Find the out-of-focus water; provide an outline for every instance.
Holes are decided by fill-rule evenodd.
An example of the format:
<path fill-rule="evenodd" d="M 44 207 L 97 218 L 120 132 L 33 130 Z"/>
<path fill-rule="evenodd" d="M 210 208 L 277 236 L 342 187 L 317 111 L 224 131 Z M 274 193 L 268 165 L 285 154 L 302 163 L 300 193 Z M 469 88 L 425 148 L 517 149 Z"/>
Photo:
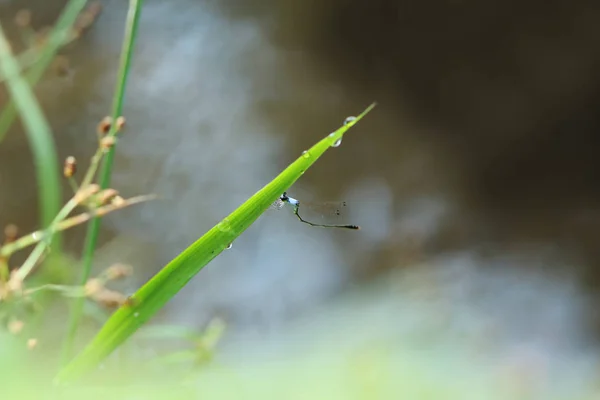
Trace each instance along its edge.
<path fill-rule="evenodd" d="M 155 192 L 161 199 L 105 218 L 105 240 L 124 241 L 119 247 L 142 246 L 145 257 L 134 262 L 140 284 L 272 178 L 304 149 L 340 125 L 347 115 L 359 112 L 373 100 L 372 96 L 355 99 L 344 83 L 321 77 L 318 68 L 301 52 L 282 51 L 272 45 L 257 22 L 230 20 L 208 4 L 192 2 L 176 5 L 150 1 L 144 9 L 126 103 L 127 130 L 119 144 L 112 184 L 125 195 Z M 351 205 L 350 223 L 362 224 L 362 232 L 341 232 L 313 229 L 298 223 L 290 213 L 269 212 L 216 261 L 179 296 L 177 310 L 174 319 L 200 325 L 218 310 L 243 325 L 270 325 L 328 297 L 343 288 L 368 259 L 356 259 L 387 238 L 393 209 L 388 171 L 376 172 L 371 165 L 382 146 L 376 138 L 387 118 L 381 117 L 356 129 L 340 148 L 332 150 L 291 192 L 302 200 L 347 200 Z M 67 51 L 74 69 L 67 78 L 49 76 L 40 86 L 39 93 L 54 127 L 61 156 L 75 154 L 81 161 L 94 150 L 94 127 L 110 108 L 126 6 L 119 2 L 105 2 L 104 12 L 88 35 Z M 22 181 L 33 182 L 31 169 L 26 168 L 7 185 L 17 198 L 27 193 L 31 209 L 21 201 L 3 205 L 3 214 L 25 227 L 35 225 L 33 185 L 23 186 Z M 25 149 L 26 140 L 15 128 L 2 149 L 6 156 Z M 81 234 L 72 239 L 73 249 L 80 245 Z M 4 162 L 4 176 L 15 166 Z M 367 185 L 373 188 L 357 192 L 352 188 Z"/>
<path fill-rule="evenodd" d="M 127 289 L 131 291 L 271 179 L 306 148 L 376 99 L 380 106 L 350 132 L 340 148 L 332 149 L 289 192 L 301 200 L 346 200 L 351 207 L 347 222 L 363 226 L 358 232 L 315 229 L 298 223 L 291 213 L 269 211 L 236 242 L 205 269 L 170 303 L 160 319 L 200 327 L 217 313 L 230 322 L 232 350 L 255 347 L 256 341 L 277 337 L 290 322 L 316 318 L 324 327 L 333 316 L 321 317 L 317 311 L 325 307 L 345 319 L 374 323 L 371 319 L 387 320 L 381 331 L 419 336 L 425 319 L 442 325 L 426 329 L 449 341 L 478 332 L 501 332 L 490 346 L 502 354 L 521 347 L 542 348 L 545 355 L 565 346 L 565 353 L 580 351 L 588 343 L 587 330 L 590 316 L 586 298 L 570 273 L 586 266 L 583 228 L 574 228 L 572 237 L 562 231 L 565 217 L 580 213 L 573 200 L 538 207 L 521 179 L 537 186 L 539 179 L 527 166 L 511 175 L 505 167 L 495 170 L 489 165 L 518 163 L 521 150 L 533 158 L 531 141 L 543 128 L 530 132 L 525 128 L 554 114 L 551 107 L 527 108 L 537 97 L 515 89 L 496 102 L 503 86 L 470 80 L 469 95 L 452 97 L 461 90 L 446 86 L 436 115 L 421 112 L 433 95 L 418 97 L 411 82 L 393 80 L 394 62 L 379 75 L 367 65 L 385 65 L 386 54 L 357 51 L 356 64 L 339 65 L 339 52 L 353 54 L 352 46 L 332 51 L 330 60 L 315 48 L 312 30 L 323 33 L 331 11 L 307 7 L 295 16 L 232 3 L 148 1 L 144 7 L 124 111 L 128 125 L 118 145 L 112 185 L 127 196 L 150 192 L 160 195 L 158 200 L 105 217 L 98 269 L 124 259 L 134 265 L 137 274 Z M 61 158 L 73 154 L 84 164 L 95 148 L 95 125 L 110 109 L 126 9 L 123 1 L 103 1 L 104 11 L 90 32 L 63 52 L 70 57 L 72 69 L 68 77 L 47 76 L 37 91 L 53 127 Z M 36 226 L 36 191 L 27 141 L 17 126 L 0 146 L 0 223 L 16 222 L 26 230 Z M 14 11 L 31 5 L 36 26 L 50 23 L 60 10 L 61 1 L 0 2 L 0 20 L 14 39 L 18 36 L 10 24 Z M 420 52 L 440 52 L 439 47 L 403 47 L 408 66 L 399 74 L 411 78 Z M 436 300 L 426 305 L 409 297 L 432 286 Z M 391 276 L 399 283 L 393 290 L 370 279 Z M 502 187 L 502 179 L 509 194 L 494 203 L 487 196 Z M 82 229 L 69 236 L 70 249 L 78 252 Z M 360 293 L 371 287 L 356 300 L 333 302 L 342 293 Z M 468 65 L 464 65 L 448 75 L 470 76 Z M 434 74 L 446 71 L 442 65 L 422 64 Z M 577 97 L 574 93 L 561 112 L 568 114 Z M 510 110 L 527 115 L 512 122 Z M 334 35 L 323 37 L 324 44 L 335 44 Z M 564 78 L 562 87 L 576 86 L 575 81 Z M 588 219 L 583 225 L 593 231 L 597 225 Z M 458 111 L 455 120 L 447 115 L 452 106 Z M 523 202 L 513 202 L 523 187 Z M 498 128 L 504 114 L 510 121 Z M 470 49 L 475 65 L 477 50 Z M 505 128 L 506 140 L 497 139 Z M 429 115 L 449 117 L 428 120 Z M 457 32 L 452 41 L 462 43 Z M 456 132 L 466 126 L 464 137 Z M 593 210 L 593 197 L 586 204 Z M 433 84 L 421 90 L 440 88 Z"/>

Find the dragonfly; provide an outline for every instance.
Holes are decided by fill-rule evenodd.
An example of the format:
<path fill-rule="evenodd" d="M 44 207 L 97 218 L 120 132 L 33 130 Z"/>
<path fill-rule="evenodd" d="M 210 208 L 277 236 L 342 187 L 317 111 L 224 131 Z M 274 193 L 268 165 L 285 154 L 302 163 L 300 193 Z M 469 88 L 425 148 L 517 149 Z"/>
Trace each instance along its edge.
<path fill-rule="evenodd" d="M 300 214 L 301 203 L 300 201 L 289 196 L 285 191 L 273 205 L 277 209 L 281 209 L 287 204 L 292 207 L 294 215 L 302 222 L 315 227 L 338 228 L 356 230 L 360 229 L 359 225 L 343 224 L 323 224 L 309 221 L 303 218 Z M 325 212 L 322 212 L 323 215 L 328 214 L 338 216 L 342 214 L 343 210 L 346 206 L 346 202 L 339 202 L 337 203 L 306 203 L 307 208 L 326 210 Z"/>

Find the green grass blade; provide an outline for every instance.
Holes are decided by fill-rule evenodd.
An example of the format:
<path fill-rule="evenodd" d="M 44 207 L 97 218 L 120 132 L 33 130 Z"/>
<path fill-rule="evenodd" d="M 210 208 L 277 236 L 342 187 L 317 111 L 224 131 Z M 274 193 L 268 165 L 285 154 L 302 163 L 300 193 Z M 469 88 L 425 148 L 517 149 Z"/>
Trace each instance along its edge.
<path fill-rule="evenodd" d="M 115 121 L 122 113 L 125 91 L 131 63 L 143 2 L 142 0 L 130 0 L 124 37 L 120 60 L 120 64 L 113 102 L 112 111 L 112 120 Z M 101 218 L 95 217 L 88 223 L 83 253 L 83 260 L 81 284 L 85 284 L 89 278 L 100 227 Z M 80 297 L 74 301 L 69 324 L 69 329 L 66 336 L 62 355 L 64 365 L 71 356 L 74 339 L 78 328 L 82 313 L 85 299 Z M 114 155 L 116 145 L 113 146 L 105 158 L 101 168 L 99 184 L 103 190 L 109 186 Z M 114 136 L 116 132 L 116 124 L 113 123 L 108 135 Z"/>
<path fill-rule="evenodd" d="M 25 78 L 21 76 L 18 62 L 13 55 L 9 43 L 0 24 L 0 68 L 6 79 L 7 88 L 20 115 L 33 153 L 40 199 L 39 200 L 40 215 L 43 226 L 49 226 L 61 207 L 60 169 L 57 159 L 56 149 L 50 127 L 32 90 Z M 61 245 L 57 237 L 54 242 L 55 250 Z"/>
<path fill-rule="evenodd" d="M 356 118 L 321 140 L 290 165 L 285 170 L 228 216 L 175 258 L 144 285 L 130 298 L 130 302 L 117 310 L 109 319 L 89 345 L 69 364 L 60 371 L 56 379 L 58 384 L 75 378 L 95 367 L 145 323 L 193 278 L 200 270 L 225 249 L 257 219 L 285 191 L 304 174 L 306 170 L 350 128 L 368 113 L 376 104 L 372 104 Z"/>
<path fill-rule="evenodd" d="M 78 16 L 85 6 L 88 0 L 71 0 L 64 9 L 51 32 L 48 40 L 40 57 L 26 75 L 29 84 L 33 86 L 39 81 L 50 64 L 59 49 L 67 40 L 71 29 Z M 5 107 L 0 115 L 0 144 L 17 116 L 17 110 L 15 102 L 11 101 Z"/>

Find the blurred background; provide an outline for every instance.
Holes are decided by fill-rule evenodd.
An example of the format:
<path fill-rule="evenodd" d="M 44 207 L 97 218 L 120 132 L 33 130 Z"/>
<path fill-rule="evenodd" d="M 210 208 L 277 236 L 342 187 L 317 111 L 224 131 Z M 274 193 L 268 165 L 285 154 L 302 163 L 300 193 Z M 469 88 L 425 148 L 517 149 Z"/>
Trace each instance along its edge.
<path fill-rule="evenodd" d="M 159 199 L 105 217 L 96 267 L 100 271 L 116 261 L 132 264 L 135 274 L 120 289 L 131 293 L 185 248 L 265 184 L 307 148 L 375 100 L 379 106 L 349 133 L 341 146 L 328 152 L 288 193 L 302 201 L 347 201 L 348 209 L 343 222 L 361 225 L 360 231 L 318 229 L 299 223 L 291 212 L 269 210 L 227 250 L 198 275 L 153 321 L 201 329 L 217 315 L 228 324 L 218 352 L 224 363 L 243 365 L 298 356 L 362 357 L 376 347 L 383 354 L 400 354 L 406 368 L 422 370 L 425 382 L 468 381 L 481 374 L 512 393 L 529 393 L 542 398 L 587 389 L 597 377 L 600 316 L 598 309 L 600 203 L 599 167 L 595 154 L 600 141 L 600 4 L 596 1 L 447 1 L 335 0 L 324 2 L 149 0 L 145 3 L 124 110 L 128 125 L 118 145 L 112 185 L 126 196 L 155 192 Z M 36 90 L 52 125 L 61 159 L 72 154 L 84 165 L 96 148 L 95 126 L 110 110 L 127 6 L 126 2 L 105 0 L 101 16 L 83 38 L 60 51 L 70 61 L 67 74 L 48 73 Z M 37 195 L 30 149 L 18 123 L 0 146 L 0 226 L 15 222 L 25 233 L 38 227 Z M 0 2 L 0 20 L 11 38 L 19 39 L 13 20 L 18 9 L 30 8 L 35 29 L 53 24 L 65 0 L 4 0 Z M 67 250 L 79 258 L 85 230 L 80 227 L 67 233 Z M 54 321 L 60 331 L 65 322 L 59 314 Z M 7 101 L 6 91 L 0 91 L 0 105 Z"/>

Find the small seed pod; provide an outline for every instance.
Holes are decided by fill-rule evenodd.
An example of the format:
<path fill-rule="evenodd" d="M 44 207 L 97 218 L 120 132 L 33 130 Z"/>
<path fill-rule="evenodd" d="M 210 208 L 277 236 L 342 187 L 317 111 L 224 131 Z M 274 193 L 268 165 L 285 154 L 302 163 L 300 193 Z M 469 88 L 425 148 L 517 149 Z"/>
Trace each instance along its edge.
<path fill-rule="evenodd" d="M 89 13 L 95 17 L 98 17 L 102 10 L 102 3 L 99 1 L 94 1 L 88 6 L 87 11 Z"/>
<path fill-rule="evenodd" d="M 127 303 L 127 296 L 119 292 L 107 289 L 104 289 L 92 296 L 92 299 L 101 305 L 107 308 L 112 309 L 117 308 Z"/>
<path fill-rule="evenodd" d="M 99 192 L 100 190 L 100 186 L 97 184 L 91 184 L 86 187 L 86 188 L 81 190 L 84 196 L 91 196 Z"/>
<path fill-rule="evenodd" d="M 5 226 L 4 231 L 4 240 L 5 244 L 10 243 L 16 240 L 18 233 L 18 227 L 13 224 L 9 224 Z"/>
<path fill-rule="evenodd" d="M 24 322 L 20 320 L 11 320 L 8 324 L 8 330 L 10 334 L 16 335 L 20 333 L 24 327 Z"/>
<path fill-rule="evenodd" d="M 75 195 L 74 196 L 74 201 L 78 204 L 80 204 L 86 201 L 92 196 L 99 192 L 101 187 L 97 184 L 90 184 L 87 186 L 79 189 Z"/>
<path fill-rule="evenodd" d="M 18 11 L 15 17 L 15 23 L 17 27 L 21 28 L 25 28 L 30 27 L 31 23 L 31 11 L 26 9 L 21 9 L 23 10 Z"/>
<path fill-rule="evenodd" d="M 104 190 L 98 194 L 97 198 L 99 203 L 103 205 L 108 203 L 109 202 L 118 195 L 118 191 L 114 189 L 110 188 Z"/>
<path fill-rule="evenodd" d="M 120 206 L 124 204 L 125 203 L 125 199 L 124 199 L 120 196 L 116 195 L 112 200 L 111 203 L 116 206 Z"/>
<path fill-rule="evenodd" d="M 108 280 L 115 280 L 124 278 L 131 275 L 133 271 L 132 266 L 118 263 L 111 266 L 107 269 L 106 274 Z"/>
<path fill-rule="evenodd" d="M 100 142 L 101 148 L 106 151 L 110 149 L 114 146 L 116 142 L 116 138 L 113 136 L 107 136 L 103 138 L 102 138 Z"/>
<path fill-rule="evenodd" d="M 77 25 L 74 25 L 74 26 L 69 33 L 68 41 L 73 41 L 77 40 L 81 37 L 83 32 L 82 29 L 78 28 Z"/>
<path fill-rule="evenodd" d="M 116 128 L 117 132 L 121 131 L 124 127 L 126 122 L 125 117 L 121 116 L 119 116 L 116 120 Z"/>
<path fill-rule="evenodd" d="M 38 344 L 38 340 L 35 338 L 29 338 L 27 342 L 27 348 L 30 350 L 32 350 L 36 348 Z"/>
<path fill-rule="evenodd" d="M 102 9 L 102 4 L 99 2 L 94 2 L 87 7 L 87 9 L 81 12 L 74 24 L 71 34 L 74 39 L 81 37 L 81 35 L 93 25 L 98 17 Z"/>
<path fill-rule="evenodd" d="M 97 126 L 97 133 L 99 136 L 103 136 L 107 134 L 110 130 L 112 125 L 112 119 L 110 116 L 106 116 L 101 120 Z"/>
<path fill-rule="evenodd" d="M 86 297 L 93 297 L 104 289 L 104 285 L 102 281 L 97 278 L 92 278 L 87 281 L 84 287 L 84 293 Z"/>
<path fill-rule="evenodd" d="M 47 41 L 52 28 L 49 26 L 44 26 L 44 27 L 37 31 L 36 35 L 35 36 L 35 45 L 39 48 L 43 47 L 46 43 Z"/>
<path fill-rule="evenodd" d="M 57 75 L 63 77 L 68 75 L 70 70 L 70 66 L 69 59 L 64 56 L 60 55 L 55 58 L 55 59 L 53 63 L 53 69 Z"/>
<path fill-rule="evenodd" d="M 66 158 L 64 163 L 63 174 L 66 178 L 70 178 L 76 173 L 77 169 L 77 162 L 75 158 L 76 157 L 70 156 Z"/>
<path fill-rule="evenodd" d="M 88 11 L 85 11 L 80 14 L 75 24 L 76 29 L 81 32 L 89 28 L 94 22 L 96 18 L 96 16 Z"/>

